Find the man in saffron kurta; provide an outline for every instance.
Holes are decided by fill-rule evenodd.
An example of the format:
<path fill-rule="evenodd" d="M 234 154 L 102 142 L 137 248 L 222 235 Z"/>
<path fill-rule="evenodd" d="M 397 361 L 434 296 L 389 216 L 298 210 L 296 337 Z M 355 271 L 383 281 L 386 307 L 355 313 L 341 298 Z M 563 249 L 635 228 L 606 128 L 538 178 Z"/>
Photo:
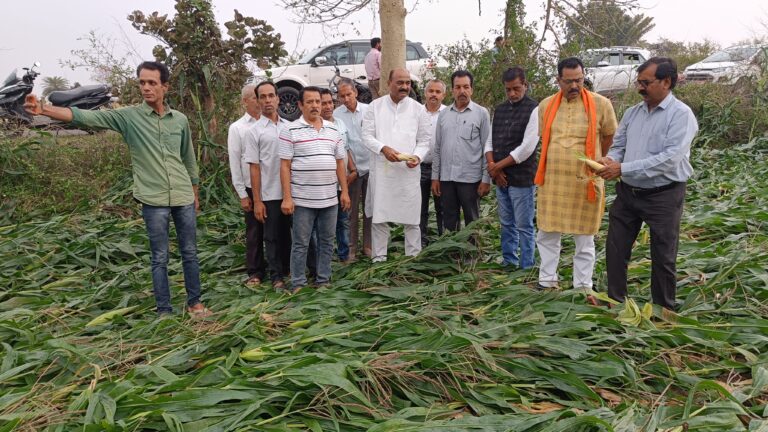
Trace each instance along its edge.
<path fill-rule="evenodd" d="M 558 266 L 562 234 L 573 234 L 576 247 L 573 260 L 573 286 L 579 288 L 591 288 L 595 261 L 594 235 L 598 232 L 604 211 L 605 195 L 603 180 L 597 176 L 578 158 L 582 153 L 594 160 L 602 157 L 610 146 L 618 124 L 610 100 L 584 89 L 584 67 L 578 58 L 567 58 L 558 63 L 558 81 L 561 91 L 541 102 L 539 106 L 539 122 L 542 139 L 542 151 L 535 181 L 538 186 L 537 227 L 537 245 L 541 260 L 539 275 L 539 288 L 552 288 L 558 286 Z"/>

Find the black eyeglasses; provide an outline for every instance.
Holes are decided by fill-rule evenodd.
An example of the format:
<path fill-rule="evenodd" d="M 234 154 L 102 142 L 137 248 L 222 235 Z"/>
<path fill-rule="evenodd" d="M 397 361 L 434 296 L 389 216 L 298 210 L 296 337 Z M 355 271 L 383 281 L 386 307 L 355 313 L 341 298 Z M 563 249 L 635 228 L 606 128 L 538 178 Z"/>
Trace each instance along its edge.
<path fill-rule="evenodd" d="M 580 77 L 582 78 L 570 79 L 566 79 L 560 78 L 561 82 L 565 84 L 566 86 L 570 86 L 575 83 L 576 84 L 581 85 L 579 84 L 583 84 L 585 77 Z"/>
<path fill-rule="evenodd" d="M 659 81 L 659 79 L 655 79 L 651 80 L 637 80 L 635 83 L 635 85 L 641 87 L 646 88 L 652 83 L 656 81 Z"/>

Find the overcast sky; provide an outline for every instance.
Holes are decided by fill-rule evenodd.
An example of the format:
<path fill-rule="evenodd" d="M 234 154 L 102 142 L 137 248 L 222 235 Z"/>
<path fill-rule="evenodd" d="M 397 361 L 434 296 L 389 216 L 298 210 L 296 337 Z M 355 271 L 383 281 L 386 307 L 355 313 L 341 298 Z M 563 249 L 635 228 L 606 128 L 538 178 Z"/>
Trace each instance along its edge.
<path fill-rule="evenodd" d="M 174 0 L 95 1 L 91 0 L 24 0 L 4 8 L 0 37 L 0 80 L 14 69 L 30 65 L 39 60 L 42 77 L 57 75 L 85 84 L 90 83 L 90 73 L 61 68 L 58 61 L 70 58 L 70 50 L 87 47 L 80 38 L 91 30 L 117 41 L 116 53 L 127 51 L 127 45 L 132 45 L 132 50 L 145 59 L 151 59 L 151 50 L 156 41 L 135 31 L 125 17 L 134 10 L 173 15 Z M 675 40 L 698 41 L 708 38 L 726 46 L 747 38 L 768 34 L 768 1 L 757 0 L 639 0 L 643 8 L 640 12 L 653 17 L 656 27 L 645 38 L 651 41 L 664 37 Z M 415 10 L 408 15 L 406 23 L 407 38 L 430 46 L 455 42 L 465 36 L 474 41 L 495 36 L 495 29 L 501 28 L 504 0 L 482 0 L 482 14 L 478 15 L 478 2 L 474 0 L 420 0 Z M 220 23 L 231 19 L 235 8 L 245 15 L 266 20 L 281 34 L 288 51 L 305 51 L 327 43 L 350 38 L 368 38 L 379 35 L 379 27 L 371 11 L 362 11 L 349 21 L 346 35 L 325 35 L 319 25 L 295 25 L 292 14 L 278 6 L 276 0 L 212 0 Z M 528 0 L 526 4 L 528 21 L 538 21 L 542 14 L 541 0 Z M 406 0 L 406 5 L 413 5 L 415 0 Z"/>

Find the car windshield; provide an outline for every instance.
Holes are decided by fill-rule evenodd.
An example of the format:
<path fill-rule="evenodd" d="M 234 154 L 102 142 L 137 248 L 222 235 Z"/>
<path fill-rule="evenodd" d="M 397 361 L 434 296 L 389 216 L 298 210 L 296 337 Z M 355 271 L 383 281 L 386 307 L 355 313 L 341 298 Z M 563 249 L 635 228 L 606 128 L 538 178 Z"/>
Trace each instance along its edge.
<path fill-rule="evenodd" d="M 311 51 L 303 57 L 296 63 L 300 64 L 309 64 L 311 61 L 324 47 L 320 47 L 313 50 Z"/>
<path fill-rule="evenodd" d="M 17 80 L 17 71 L 15 68 L 12 73 L 3 81 L 1 86 L 4 87 L 11 84 L 12 83 Z"/>
<path fill-rule="evenodd" d="M 753 56 L 759 49 L 758 47 L 734 47 L 719 51 L 702 60 L 703 63 L 708 62 L 738 62 L 747 60 Z"/>

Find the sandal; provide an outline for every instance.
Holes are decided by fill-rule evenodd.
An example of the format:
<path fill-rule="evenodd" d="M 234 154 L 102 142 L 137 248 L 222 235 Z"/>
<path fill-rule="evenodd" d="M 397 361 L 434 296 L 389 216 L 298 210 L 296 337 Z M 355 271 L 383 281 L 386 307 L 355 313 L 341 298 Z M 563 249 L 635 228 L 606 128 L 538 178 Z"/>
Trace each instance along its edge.
<path fill-rule="evenodd" d="M 213 315 L 212 311 L 205 307 L 201 302 L 191 307 L 187 307 L 187 311 L 192 319 L 196 320 L 200 319 L 204 319 Z"/>

